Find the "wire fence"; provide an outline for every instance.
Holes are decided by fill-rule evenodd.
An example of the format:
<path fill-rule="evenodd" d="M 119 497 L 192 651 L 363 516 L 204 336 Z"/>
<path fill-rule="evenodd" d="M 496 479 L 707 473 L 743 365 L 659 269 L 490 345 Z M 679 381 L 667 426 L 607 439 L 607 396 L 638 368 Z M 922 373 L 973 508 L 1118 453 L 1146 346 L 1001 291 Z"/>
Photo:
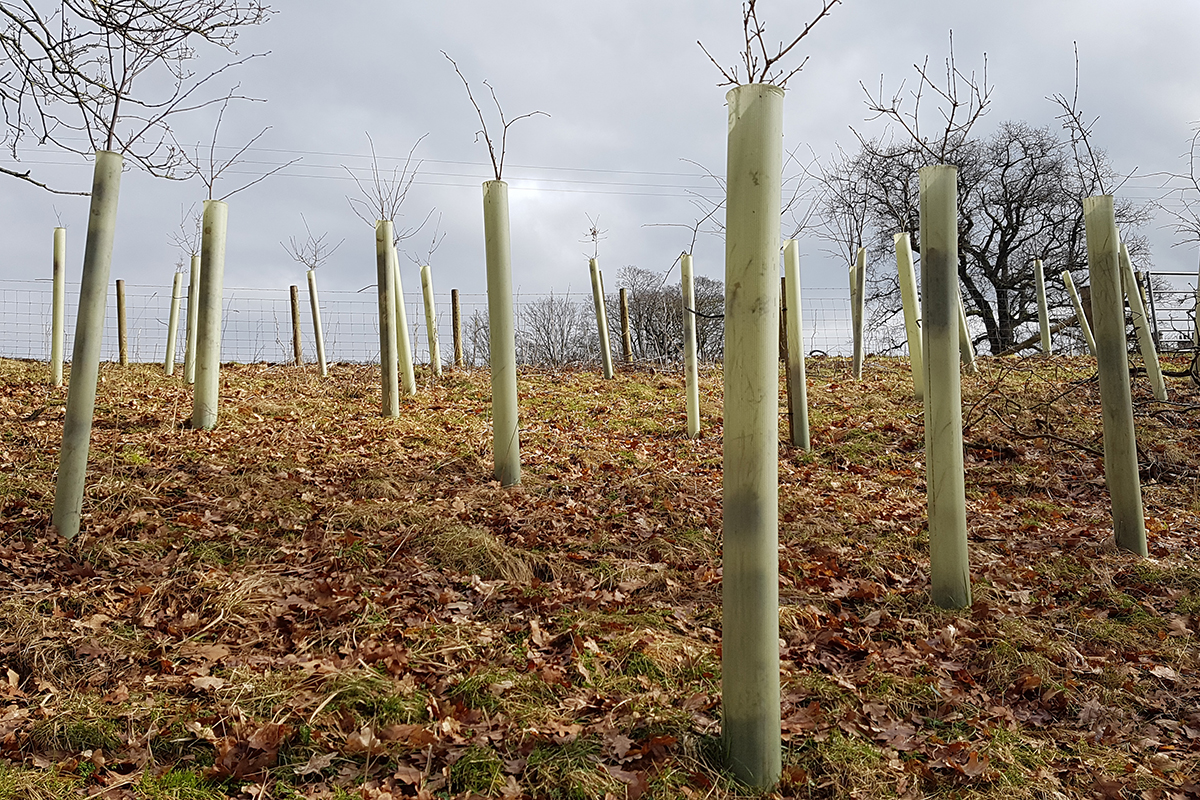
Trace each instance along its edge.
<path fill-rule="evenodd" d="M 289 363 L 293 361 L 291 305 L 288 287 L 269 289 L 226 287 L 223 294 L 221 360 L 227 363 Z M 592 294 L 588 293 L 514 295 L 518 359 L 523 363 L 545 362 L 546 347 L 538 343 L 542 325 L 551 321 L 568 340 L 557 360 L 561 363 L 590 363 L 600 359 Z M 379 363 L 378 301 L 373 289 L 361 292 L 319 290 L 319 300 L 326 355 L 328 362 Z M 0 357 L 36 360 L 49 360 L 53 288 L 50 280 L 0 280 L 0 315 L 7 332 L 0 340 Z M 165 358 L 171 287 L 125 284 L 127 351 L 132 362 L 162 362 Z M 848 354 L 852 346 L 850 307 L 845 288 L 805 289 L 803 308 L 806 351 L 838 355 Z M 468 367 L 487 364 L 487 296 L 482 293 L 459 293 L 464 355 Z M 429 363 L 429 344 L 422 298 L 416 292 L 405 292 L 406 320 L 416 363 Z M 652 344 L 645 341 L 650 334 L 644 326 L 633 330 L 636 360 L 674 362 L 683 358 L 672 345 L 674 334 Z M 450 298 L 448 293 L 436 299 L 436 325 L 441 359 L 445 365 L 453 362 L 453 337 Z M 115 286 L 108 293 L 101 359 L 116 362 L 119 354 Z M 300 308 L 302 352 L 306 362 L 317 360 L 308 292 L 302 285 Z M 70 360 L 78 302 L 79 284 L 67 283 L 64 356 Z M 606 297 L 613 354 L 622 353 L 618 295 Z M 175 355 L 182 364 L 185 350 L 187 297 L 181 298 Z M 891 347 L 884 328 L 869 334 L 883 348 Z M 680 315 L 681 302 L 662 303 L 671 314 Z M 718 347 L 708 350 L 709 360 L 720 360 Z M 670 320 L 660 320 L 659 325 L 670 328 Z"/>

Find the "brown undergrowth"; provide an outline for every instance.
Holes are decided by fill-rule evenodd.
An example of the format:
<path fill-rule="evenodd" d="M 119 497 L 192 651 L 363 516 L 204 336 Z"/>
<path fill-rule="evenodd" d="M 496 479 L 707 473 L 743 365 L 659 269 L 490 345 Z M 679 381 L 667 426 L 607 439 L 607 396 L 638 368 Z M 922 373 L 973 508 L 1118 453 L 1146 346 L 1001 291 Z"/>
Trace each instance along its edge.
<path fill-rule="evenodd" d="M 703 376 L 703 436 L 687 440 L 679 375 L 634 370 L 607 382 L 590 372 L 521 372 L 523 486 L 503 489 L 491 481 L 488 379 L 483 371 L 451 371 L 404 401 L 399 420 L 380 419 L 375 370 L 338 365 L 324 381 L 311 370 L 248 364 L 223 368 L 221 423 L 211 433 L 188 430 L 189 388 L 152 366 L 103 367 L 81 538 L 67 544 L 48 531 L 65 393 L 48 387 L 46 365 L 0 361 L 0 800 L 11 798 L 726 798 L 742 796 L 720 771 L 720 373 Z M 1111 546 L 1097 389 L 1088 359 L 987 360 L 963 384 L 974 607 L 955 613 L 928 603 L 922 417 L 904 361 L 869 359 L 863 381 L 851 381 L 846 360 L 815 358 L 808 365 L 814 451 L 780 448 L 781 629 L 786 774 L 776 796 L 815 798 L 1190 798 L 1200 796 L 1200 697 L 1195 629 L 1200 622 L 1200 565 L 1196 553 L 1200 394 L 1178 380 L 1166 405 L 1134 383 L 1151 558 L 1137 559 Z"/>

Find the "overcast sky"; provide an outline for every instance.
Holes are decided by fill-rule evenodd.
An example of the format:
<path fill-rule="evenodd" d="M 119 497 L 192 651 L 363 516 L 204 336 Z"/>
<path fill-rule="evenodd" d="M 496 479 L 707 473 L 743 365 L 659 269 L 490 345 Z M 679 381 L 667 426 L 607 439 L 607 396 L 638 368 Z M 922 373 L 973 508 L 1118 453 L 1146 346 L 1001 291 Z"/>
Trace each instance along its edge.
<path fill-rule="evenodd" d="M 724 169 L 726 115 L 719 73 L 696 44 L 699 39 L 721 62 L 735 63 L 741 44 L 740 6 L 735 0 L 556 0 L 412 2 L 285 0 L 266 26 L 245 32 L 238 46 L 242 53 L 271 51 L 238 69 L 241 91 L 268 101 L 230 107 L 219 143 L 234 147 L 271 125 L 238 173 L 217 186 L 218 195 L 293 157 L 301 162 L 230 199 L 226 287 L 285 287 L 304 279 L 279 242 L 304 234 L 301 213 L 314 232 L 344 243 L 320 273 L 323 287 L 355 291 L 374 282 L 373 232 L 351 209 L 346 198 L 359 192 L 344 166 L 366 175 L 369 131 L 383 165 L 391 169 L 419 139 L 420 174 L 408 197 L 400 225 L 419 223 L 433 208 L 445 238 L 432 260 L 438 290 L 484 291 L 481 182 L 492 176 L 474 112 L 442 49 L 454 57 L 479 94 L 490 80 L 508 116 L 539 110 L 551 115 L 520 121 L 510 131 L 504 178 L 510 182 L 514 284 L 521 293 L 587 291 L 588 213 L 608 232 L 599 252 L 610 289 L 624 264 L 664 273 L 691 238 L 687 231 L 647 223 L 690 223 L 697 215 L 688 190 L 716 195 L 697 163 L 719 175 Z M 960 69 L 981 71 L 985 52 L 993 104 L 978 133 L 1010 118 L 1056 127 L 1056 108 L 1046 96 L 1074 91 L 1074 42 L 1079 42 L 1081 110 L 1098 120 L 1093 135 L 1120 170 L 1147 174 L 1126 184 L 1122 194 L 1144 201 L 1160 196 L 1158 172 L 1179 171 L 1200 109 L 1200 71 L 1195 68 L 1200 12 L 1196 0 L 1008 0 L 1002 3 L 967 0 L 844 0 L 799 47 L 810 62 L 788 85 L 785 143 L 823 157 L 854 143 L 851 126 L 870 137 L 884 132 L 882 121 L 868 121 L 861 87 L 913 85 L 913 62 L 943 63 L 951 28 Z M 170 239 L 184 209 L 205 196 L 200 182 L 169 182 L 131 171 L 123 179 L 113 275 L 132 284 L 168 285 L 180 254 Z M 0 175 L 0 279 L 49 277 L 51 231 L 59 219 L 68 228 L 70 280 L 78 280 L 86 221 L 86 199 L 57 197 Z M 91 165 L 79 157 L 28 147 L 22 157 L 36 175 L 63 187 L 88 188 Z M 820 7 L 816 0 L 760 0 L 770 39 L 790 38 Z M 804 244 L 803 282 L 810 287 L 845 286 L 845 265 L 811 236 Z M 1155 270 L 1196 270 L 1196 246 L 1175 247 L 1161 217 L 1148 227 Z M 696 245 L 697 273 L 720 279 L 724 246 L 713 236 Z M 194 141 L 210 133 L 215 115 L 204 110 L 177 125 L 181 141 Z M 415 257 L 428 249 L 433 222 L 405 245 Z M 401 256 L 406 291 L 419 292 L 417 267 Z"/>

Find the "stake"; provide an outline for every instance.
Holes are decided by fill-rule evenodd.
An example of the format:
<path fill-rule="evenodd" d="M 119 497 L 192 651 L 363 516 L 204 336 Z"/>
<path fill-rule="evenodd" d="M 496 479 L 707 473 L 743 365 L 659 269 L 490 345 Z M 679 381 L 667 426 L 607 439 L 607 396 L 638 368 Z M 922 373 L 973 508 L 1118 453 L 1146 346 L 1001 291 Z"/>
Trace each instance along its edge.
<path fill-rule="evenodd" d="M 483 183 L 485 242 L 489 320 L 489 360 L 492 385 L 494 474 L 502 486 L 519 485 L 521 478 L 514 317 L 512 300 L 511 255 L 507 184 L 499 179 Z"/>
<path fill-rule="evenodd" d="M 1046 355 L 1052 355 L 1051 342 L 1051 335 L 1043 265 L 1042 260 L 1035 260 L 1034 264 L 1038 307 L 1039 325 L 1041 337 L 1041 345 L 1042 353 Z"/>
<path fill-rule="evenodd" d="M 321 377 L 326 377 L 328 373 L 319 303 L 315 270 L 310 268 L 306 273 L 309 293 L 315 343 Z"/>
<path fill-rule="evenodd" d="M 296 366 L 303 366 L 300 317 L 299 304 L 299 291 L 297 285 L 290 285 L 289 290 L 292 327 L 293 363 Z"/>
<path fill-rule="evenodd" d="M 859 247 L 855 264 L 851 265 L 851 306 L 853 333 L 853 376 L 856 380 L 861 379 L 864 357 L 865 278 L 866 260 L 866 253 L 865 248 Z"/>
<path fill-rule="evenodd" d="M 1080 297 L 1069 272 L 1064 270 L 1061 276 L 1072 302 L 1075 314 L 1089 351 L 1093 357 L 1097 354 L 1096 343 L 1091 328 L 1088 323 Z"/>
<path fill-rule="evenodd" d="M 894 235 L 894 241 L 897 257 L 898 279 L 901 293 L 915 397 L 919 402 L 924 400 L 924 383 L 923 350 L 919 299 L 909 233 L 905 232 Z"/>
<path fill-rule="evenodd" d="M 692 255 L 684 252 L 681 256 L 681 278 L 683 313 L 685 382 L 688 438 L 697 438 L 700 432 L 697 341 L 696 330 L 694 284 Z"/>
<path fill-rule="evenodd" d="M 123 367 L 128 366 L 128 351 L 125 284 L 123 280 L 116 280 L 116 297 L 118 332 L 119 364 Z"/>
<path fill-rule="evenodd" d="M 441 376 L 442 368 L 434 298 L 434 292 L 430 265 L 425 265 L 420 268 L 429 351 L 430 366 L 434 375 Z"/>
<path fill-rule="evenodd" d="M 786 311 L 786 336 L 788 360 L 786 373 L 788 385 L 789 417 L 792 421 L 791 432 L 793 445 L 807 451 L 811 450 L 808 413 L 803 336 L 799 250 L 797 239 L 788 239 L 784 246 L 784 307 Z"/>
<path fill-rule="evenodd" d="M 53 386 L 60 388 L 63 384 L 63 360 L 65 320 L 65 285 L 66 229 L 59 227 L 54 229 L 52 271 L 53 283 L 52 306 L 51 347 L 51 369 Z"/>
<path fill-rule="evenodd" d="M 73 539 L 79 532 L 91 430 L 95 404 L 107 293 L 116 220 L 123 157 L 116 152 L 96 151 L 87 236 L 85 244 L 77 320 L 74 335 L 71 379 L 68 394 L 55 496 L 52 524 L 63 537 Z"/>
<path fill-rule="evenodd" d="M 212 429 L 218 421 L 223 281 L 228 210 L 227 204 L 221 201 L 205 200 L 203 208 L 201 246 L 201 275 L 197 321 L 196 376 L 193 398 L 192 429 Z"/>
<path fill-rule="evenodd" d="M 1121 281 L 1121 263 L 1112 195 L 1086 197 L 1083 202 L 1095 337 L 1102 407 L 1105 475 L 1111 499 L 1116 546 L 1143 556 L 1147 554 L 1146 540 L 1130 386 Z"/>
<path fill-rule="evenodd" d="M 627 288 L 621 288 L 619 292 L 619 300 L 622 334 L 622 359 L 625 364 L 632 364 L 632 342 L 630 326 L 630 317 L 628 296 L 628 292 Z"/>
<path fill-rule="evenodd" d="M 925 430 L 931 585 L 932 601 L 941 608 L 965 608 L 971 606 L 971 593 L 966 520 L 958 337 L 962 328 L 958 285 L 957 168 L 952 166 L 931 166 L 920 169 L 920 240 L 922 244 L 922 282 L 924 357 L 926 372 Z"/>
<path fill-rule="evenodd" d="M 591 258 L 589 264 L 594 303 L 595 313 L 598 330 L 600 353 L 603 374 L 605 379 L 612 379 L 614 375 L 608 331 L 606 311 L 602 282 L 597 258 Z"/>
<path fill-rule="evenodd" d="M 394 241 L 389 247 L 390 258 L 394 275 L 394 298 L 396 318 L 395 331 L 398 360 L 398 379 L 405 395 L 415 395 L 417 391 L 410 334 L 407 324 L 407 316 L 400 270 Z"/>
<path fill-rule="evenodd" d="M 172 291 L 169 314 L 166 350 L 164 361 L 164 371 L 167 376 L 173 376 L 175 369 L 175 358 L 180 304 L 182 292 L 182 283 L 183 273 L 176 271 L 173 278 Z"/>
<path fill-rule="evenodd" d="M 1121 270 L 1121 280 L 1128 302 L 1141 353 L 1154 396 L 1159 402 L 1166 402 L 1168 397 L 1152 334 L 1148 324 L 1145 307 L 1125 244 L 1121 242 L 1119 246 L 1119 258 Z"/>
<path fill-rule="evenodd" d="M 397 358 L 395 271 L 392 265 L 393 222 L 381 219 L 376 226 L 377 286 L 379 309 L 380 352 L 382 400 L 382 416 L 390 418 L 399 417 L 399 386 Z"/>
<path fill-rule="evenodd" d="M 742 783 L 764 789 L 777 783 L 781 769 L 781 738 L 778 627 L 778 373 L 780 206 L 782 158 L 783 89 L 772 85 L 749 84 L 728 91 L 727 200 L 725 285 L 726 291 L 723 457 L 723 543 L 722 675 L 723 739 L 728 768 Z"/>
<path fill-rule="evenodd" d="M 453 334 L 454 366 L 461 369 L 464 365 L 464 360 L 461 317 L 461 311 L 459 297 L 459 289 L 451 289 L 452 323 Z"/>
<path fill-rule="evenodd" d="M 199 303 L 201 267 L 201 259 L 199 253 L 191 256 L 187 297 L 185 355 L 184 370 L 185 381 L 189 384 L 194 384 L 195 378 L 195 358 L 197 341 L 198 311 L 195 306 Z"/>

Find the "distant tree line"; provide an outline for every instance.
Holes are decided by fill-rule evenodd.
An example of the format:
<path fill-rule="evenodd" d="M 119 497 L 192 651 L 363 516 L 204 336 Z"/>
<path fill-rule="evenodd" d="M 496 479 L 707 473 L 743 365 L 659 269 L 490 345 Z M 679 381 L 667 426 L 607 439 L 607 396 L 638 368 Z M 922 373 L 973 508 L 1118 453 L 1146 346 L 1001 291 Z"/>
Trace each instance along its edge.
<path fill-rule="evenodd" d="M 633 361 L 644 364 L 683 365 L 683 308 L 680 282 L 668 283 L 664 275 L 634 266 L 627 266 L 620 269 L 616 291 L 606 291 L 605 303 L 610 325 L 610 344 L 616 361 L 623 351 L 619 293 L 621 288 L 627 289 Z M 600 358 L 599 339 L 591 298 L 551 293 L 517 308 L 516 342 L 518 362 L 537 366 L 563 367 L 598 363 Z M 724 282 L 698 276 L 695 280 L 698 355 L 702 362 L 720 362 L 723 356 Z M 488 362 L 488 320 L 485 311 L 476 311 L 463 322 L 464 359 L 468 366 L 485 366 Z"/>

